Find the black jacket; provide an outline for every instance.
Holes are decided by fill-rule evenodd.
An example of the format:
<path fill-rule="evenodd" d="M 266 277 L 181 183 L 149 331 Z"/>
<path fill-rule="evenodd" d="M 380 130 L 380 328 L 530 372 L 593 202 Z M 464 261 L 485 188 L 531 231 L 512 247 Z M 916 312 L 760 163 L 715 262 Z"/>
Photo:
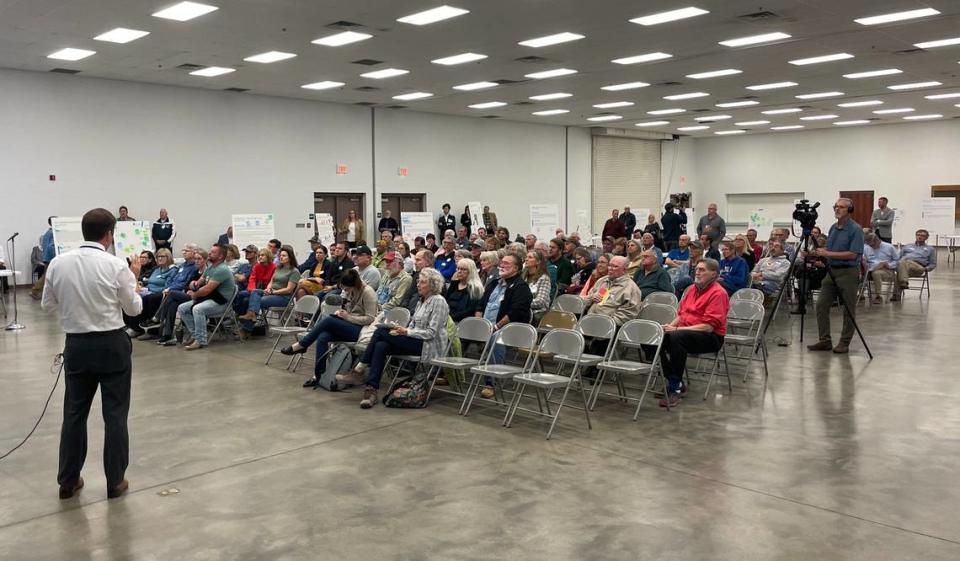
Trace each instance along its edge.
<path fill-rule="evenodd" d="M 626 232 L 627 237 L 631 236 L 636 227 L 637 220 L 634 214 L 631 212 L 629 213 L 624 213 L 620 214 L 618 218 L 624 225 Z"/>
<path fill-rule="evenodd" d="M 336 286 L 339 282 L 344 272 L 355 267 L 355 265 L 351 258 L 345 256 L 342 261 L 332 260 L 330 270 L 331 276 L 326 279 L 326 284 L 329 285 Z"/>
<path fill-rule="evenodd" d="M 381 233 L 384 231 L 389 231 L 392 235 L 396 235 L 399 231 L 399 226 L 396 219 L 392 217 L 387 218 L 385 217 L 380 219 L 378 226 L 378 232 Z"/>
<path fill-rule="evenodd" d="M 460 224 L 467 229 L 467 237 L 472 233 L 472 222 L 471 215 L 466 213 L 462 213 L 460 217 Z"/>
<path fill-rule="evenodd" d="M 527 283 L 524 282 L 519 274 L 506 280 L 507 286 L 497 316 L 497 321 L 508 315 L 511 322 L 531 323 L 531 312 L 532 294 Z M 491 294 L 498 283 L 488 283 L 483 296 L 476 310 L 481 316 L 484 312 Z"/>
<path fill-rule="evenodd" d="M 473 316 L 479 300 L 471 298 L 468 289 L 460 290 L 458 281 L 454 281 L 449 284 L 446 289 L 444 295 L 448 304 L 450 316 L 454 322 L 459 322 L 467 317 Z"/>
<path fill-rule="evenodd" d="M 456 223 L 456 219 L 453 214 L 449 214 L 445 217 L 441 214 L 438 219 L 437 224 L 439 231 L 438 240 L 442 240 L 446 230 L 451 230 L 455 232 L 457 228 Z"/>
<path fill-rule="evenodd" d="M 666 212 L 661 219 L 663 230 L 663 240 L 667 242 L 674 242 L 678 240 L 682 232 L 681 224 L 682 225 L 687 223 L 687 217 L 684 211 L 681 209 L 679 214 L 671 212 Z"/>

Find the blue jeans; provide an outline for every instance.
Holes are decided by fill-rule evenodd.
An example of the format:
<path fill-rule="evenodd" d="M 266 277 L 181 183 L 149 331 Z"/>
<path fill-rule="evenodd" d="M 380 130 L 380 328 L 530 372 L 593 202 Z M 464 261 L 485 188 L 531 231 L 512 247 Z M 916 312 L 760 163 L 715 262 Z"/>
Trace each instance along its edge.
<path fill-rule="evenodd" d="M 322 357 L 328 352 L 328 345 L 331 341 L 354 342 L 358 340 L 362 327 L 334 316 L 327 316 L 315 325 L 299 342 L 300 347 L 308 348 L 316 342 L 318 343 L 316 353 L 315 368 L 319 376 L 325 366 Z"/>
<path fill-rule="evenodd" d="M 239 315 L 245 314 L 249 307 L 250 292 L 245 290 L 238 293 L 234 301 L 233 307 L 235 312 Z"/>
<path fill-rule="evenodd" d="M 290 295 L 278 295 L 270 294 L 264 295 L 262 290 L 258 289 L 250 293 L 247 311 L 258 313 L 263 309 L 285 307 L 289 304 Z M 255 326 L 255 322 L 251 320 L 240 320 L 241 328 L 248 332 L 252 332 Z"/>
<path fill-rule="evenodd" d="M 208 300 L 196 304 L 193 300 L 180 304 L 178 308 L 178 314 L 185 329 L 199 345 L 207 345 L 207 328 L 208 316 L 222 313 L 227 309 L 227 304 L 218 304 L 212 300 Z"/>
<path fill-rule="evenodd" d="M 378 328 L 374 334 L 360 361 L 361 363 L 369 365 L 366 385 L 378 389 L 388 355 L 418 355 L 422 353 L 423 340 L 406 336 L 390 335 L 390 328 Z"/>

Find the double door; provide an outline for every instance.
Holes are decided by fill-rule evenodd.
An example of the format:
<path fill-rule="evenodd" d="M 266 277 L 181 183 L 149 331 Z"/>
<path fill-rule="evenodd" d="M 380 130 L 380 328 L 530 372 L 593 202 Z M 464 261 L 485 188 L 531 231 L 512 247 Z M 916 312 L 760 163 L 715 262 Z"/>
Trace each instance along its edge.
<path fill-rule="evenodd" d="M 365 194 L 359 193 L 314 193 L 314 213 L 329 213 L 334 219 L 337 241 L 346 241 L 346 235 L 339 232 L 340 225 L 349 217 L 349 211 L 353 210 L 359 218 L 364 219 Z M 358 233 L 362 239 L 366 239 L 367 232 L 371 231 L 370 225 L 364 224 L 364 232 Z"/>

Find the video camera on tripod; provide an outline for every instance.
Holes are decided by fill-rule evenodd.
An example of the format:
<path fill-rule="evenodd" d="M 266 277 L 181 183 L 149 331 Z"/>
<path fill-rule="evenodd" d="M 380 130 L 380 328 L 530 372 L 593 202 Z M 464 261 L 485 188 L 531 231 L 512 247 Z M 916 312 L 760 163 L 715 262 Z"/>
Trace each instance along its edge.
<path fill-rule="evenodd" d="M 795 209 L 792 215 L 793 220 L 800 222 L 803 232 L 807 233 L 815 227 L 818 216 L 817 209 L 821 203 L 817 202 L 811 206 L 808 199 L 802 199 L 795 205 Z"/>

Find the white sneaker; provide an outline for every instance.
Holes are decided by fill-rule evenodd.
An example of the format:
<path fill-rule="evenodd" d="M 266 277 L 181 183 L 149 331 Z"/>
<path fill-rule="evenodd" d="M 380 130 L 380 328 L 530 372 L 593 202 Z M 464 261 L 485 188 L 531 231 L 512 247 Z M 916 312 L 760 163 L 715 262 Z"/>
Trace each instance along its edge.
<path fill-rule="evenodd" d="M 142 333 L 131 328 L 127 328 L 126 330 L 126 334 L 131 338 L 135 338 L 139 337 Z"/>

